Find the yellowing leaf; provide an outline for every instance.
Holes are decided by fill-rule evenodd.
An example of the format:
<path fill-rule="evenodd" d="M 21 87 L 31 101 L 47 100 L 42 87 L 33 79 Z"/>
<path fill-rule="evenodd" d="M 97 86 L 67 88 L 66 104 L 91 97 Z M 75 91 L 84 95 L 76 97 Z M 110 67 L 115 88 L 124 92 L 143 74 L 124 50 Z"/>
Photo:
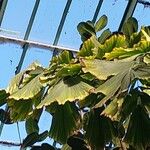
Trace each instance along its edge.
<path fill-rule="evenodd" d="M 131 67 L 134 63 L 135 62 L 129 62 L 113 61 L 109 61 L 103 60 L 93 59 L 95 60 L 91 59 L 92 60 L 88 59 L 83 59 L 81 60 L 84 65 L 85 66 L 81 69 L 85 72 L 84 73 L 90 72 L 93 75 L 97 77 L 97 78 L 101 80 L 105 80 L 110 76 L 118 74 L 120 72 L 124 72 L 122 71 L 126 70 Z"/>
<path fill-rule="evenodd" d="M 82 81 L 80 78 L 76 77 L 70 77 L 66 79 L 63 79 L 51 88 L 48 90 L 48 94 L 47 95 L 44 99 L 39 105 L 37 108 L 41 108 L 41 107 L 50 105 L 51 103 L 56 101 L 60 104 L 64 104 L 67 100 L 68 101 L 80 100 L 86 97 L 89 93 L 92 88 L 93 90 L 93 87 Z"/>
<path fill-rule="evenodd" d="M 20 100 L 20 99 L 24 99 L 24 100 L 32 98 L 38 94 L 41 90 L 43 86 L 42 85 L 40 82 L 39 77 L 42 75 L 39 75 L 37 76 L 33 79 L 27 84 L 23 87 L 19 89 L 14 93 L 9 96 L 9 99 Z"/>
<path fill-rule="evenodd" d="M 150 41 L 150 37 L 142 28 L 141 30 L 142 32 L 146 38 L 147 41 Z"/>
<path fill-rule="evenodd" d="M 9 84 L 9 85 L 6 90 L 8 94 L 9 93 L 11 94 L 15 93 L 18 89 L 19 91 L 19 89 L 23 82 L 24 79 L 25 81 L 26 76 L 29 76 L 29 73 L 32 72 L 32 73 L 37 75 L 38 74 L 42 72 L 41 68 L 42 68 L 40 64 L 36 62 L 35 62 L 31 64 L 26 70 L 21 72 L 18 74 L 13 78 L 12 79 L 10 83 Z M 40 72 L 39 70 L 40 68 Z"/>
<path fill-rule="evenodd" d="M 112 51 L 114 48 L 118 48 L 121 47 L 126 48 L 127 47 L 127 43 L 126 38 L 124 35 L 118 34 L 114 34 L 116 35 L 112 35 L 109 39 L 106 40 L 104 44 L 100 47 L 102 50 L 102 51 L 107 52 L 107 53 Z"/>
<path fill-rule="evenodd" d="M 133 48 L 124 48 L 122 47 L 118 48 L 114 48 L 110 53 L 105 53 L 105 56 L 104 56 L 107 60 L 111 60 L 116 58 L 120 59 L 130 57 L 139 55 L 144 54 L 150 51 L 150 42 L 148 41 L 140 41 L 139 43 L 135 44 Z"/>
<path fill-rule="evenodd" d="M 95 91 L 96 93 L 100 92 L 106 95 L 95 107 L 99 107 L 101 106 L 109 99 L 117 97 L 121 94 L 125 92 L 129 89 L 129 87 L 134 79 L 141 79 L 150 78 L 150 66 L 147 65 L 141 62 L 141 63 L 135 61 L 131 61 L 134 63 L 132 65 L 128 66 L 130 68 L 127 68 L 123 71 L 120 72 L 116 75 L 107 80 L 107 81 L 98 87 Z"/>

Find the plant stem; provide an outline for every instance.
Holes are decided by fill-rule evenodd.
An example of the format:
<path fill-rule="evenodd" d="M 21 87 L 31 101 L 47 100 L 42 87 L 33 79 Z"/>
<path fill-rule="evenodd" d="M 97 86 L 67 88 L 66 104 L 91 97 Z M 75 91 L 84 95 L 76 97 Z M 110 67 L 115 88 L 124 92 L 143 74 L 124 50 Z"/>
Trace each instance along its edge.
<path fill-rule="evenodd" d="M 125 145 L 124 144 L 121 139 L 119 139 L 121 147 L 122 150 L 127 150 Z"/>

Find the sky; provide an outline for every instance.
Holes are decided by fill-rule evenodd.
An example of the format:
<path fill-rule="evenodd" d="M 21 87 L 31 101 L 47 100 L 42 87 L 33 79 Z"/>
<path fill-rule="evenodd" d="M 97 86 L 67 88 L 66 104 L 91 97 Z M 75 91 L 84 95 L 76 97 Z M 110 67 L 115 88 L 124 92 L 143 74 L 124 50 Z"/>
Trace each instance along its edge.
<path fill-rule="evenodd" d="M 53 43 L 56 32 L 67 0 L 41 0 L 39 7 L 29 38 L 29 40 L 33 40 L 49 44 Z M 66 20 L 62 33 L 59 40 L 58 45 L 70 48 L 78 49 L 81 43 L 80 36 L 77 31 L 76 26 L 82 21 L 92 20 L 95 10 L 99 0 L 73 0 L 69 11 Z M 26 30 L 35 1 L 36 0 L 8 0 L 8 3 L 2 24 L 1 28 L 3 29 L 15 31 L 18 34 L 16 35 L 0 31 L 0 35 L 13 36 L 11 37 L 23 38 Z M 15 70 L 20 58 L 22 51 L 21 46 L 7 43 L 0 43 L 0 56 L 2 56 L 0 60 L 0 68 L 1 72 L 0 75 L 0 89 L 6 88 L 10 80 L 15 74 Z M 117 31 L 120 22 L 127 4 L 128 0 L 105 0 L 100 11 L 98 18 L 104 14 L 108 16 L 108 23 L 107 28 L 110 28 L 111 31 Z M 26 55 L 23 65 L 22 69 L 25 69 L 28 65 L 37 60 L 44 66 L 48 66 L 50 60 L 53 52 L 37 48 L 29 48 Z M 149 14 L 150 12 L 150 8 L 144 8 L 142 4 L 138 4 L 133 16 L 137 18 L 139 25 L 150 25 L 150 18 Z M 13 125 L 5 125 L 1 136 L 0 141 L 3 140 L 14 142 L 19 142 L 19 140 L 16 123 Z M 41 132 L 49 129 L 51 118 L 46 112 L 41 119 L 40 124 Z M 21 134 L 21 138 L 24 139 L 26 135 L 24 127 L 24 123 L 19 123 Z M 0 145 L 0 150 L 17 150 L 20 148 L 10 147 L 5 147 Z M 49 139 L 46 141 L 51 142 Z"/>

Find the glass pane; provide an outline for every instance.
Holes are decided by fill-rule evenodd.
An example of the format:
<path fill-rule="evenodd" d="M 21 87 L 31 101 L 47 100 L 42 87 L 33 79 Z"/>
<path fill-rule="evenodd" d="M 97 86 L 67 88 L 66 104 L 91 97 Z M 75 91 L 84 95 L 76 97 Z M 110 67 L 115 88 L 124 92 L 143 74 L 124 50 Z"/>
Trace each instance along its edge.
<path fill-rule="evenodd" d="M 56 32 L 62 15 L 66 2 L 66 0 L 61 0 L 61 3 L 60 0 L 43 0 L 45 1 L 41 1 L 36 17 L 33 27 L 33 28 L 30 35 L 30 39 L 36 40 L 48 43 L 53 43 Z"/>
<path fill-rule="evenodd" d="M 35 2 L 35 0 L 27 0 L 23 1 L 17 0 L 8 0 L 8 2 L 5 13 L 2 24 L 2 28 L 6 29 L 7 30 L 11 30 L 17 33 L 15 34 L 16 33 L 7 32 L 9 33 L 4 32 L 2 33 L 10 36 L 12 36 L 23 37 L 25 33 L 25 31 L 27 27 L 32 10 Z"/>
<path fill-rule="evenodd" d="M 1 55 L 0 63 L 0 67 L 1 71 L 0 76 L 0 88 L 5 88 L 8 84 L 10 80 L 15 74 L 16 67 L 18 64 L 18 62 L 20 58 L 22 52 L 22 48 L 21 50 L 20 46 L 11 44 L 0 44 L 0 57 Z"/>
<path fill-rule="evenodd" d="M 78 49 L 81 43 L 80 36 L 77 30 L 77 25 L 82 21 L 92 20 L 93 17 L 95 12 L 96 7 L 98 3 L 98 0 L 88 0 L 88 3 L 87 0 L 83 0 L 77 1 L 79 0 L 73 0 L 72 3 L 71 7 L 67 16 L 66 21 L 64 26 L 63 31 L 60 38 L 58 46 L 59 45 L 64 46 L 72 48 Z"/>
<path fill-rule="evenodd" d="M 141 4 L 137 4 L 137 7 L 136 8 L 133 16 L 138 20 L 139 27 L 143 26 L 141 25 L 147 26 L 145 25 L 150 25 L 150 8 L 148 7 L 143 7 L 145 6 Z"/>
<path fill-rule="evenodd" d="M 113 32 L 118 30 L 120 23 L 127 5 L 128 1 L 111 0 L 104 0 L 99 16 L 99 17 L 103 15 L 104 13 L 108 18 L 108 23 L 107 28 L 111 28 L 109 29 Z"/>
<path fill-rule="evenodd" d="M 48 50 L 44 50 L 36 48 L 29 48 L 26 54 L 26 55 L 23 65 L 22 69 L 26 69 L 30 64 L 36 61 L 38 61 L 42 66 L 47 67 L 48 67 L 49 63 L 50 60 L 52 55 L 52 51 Z"/>

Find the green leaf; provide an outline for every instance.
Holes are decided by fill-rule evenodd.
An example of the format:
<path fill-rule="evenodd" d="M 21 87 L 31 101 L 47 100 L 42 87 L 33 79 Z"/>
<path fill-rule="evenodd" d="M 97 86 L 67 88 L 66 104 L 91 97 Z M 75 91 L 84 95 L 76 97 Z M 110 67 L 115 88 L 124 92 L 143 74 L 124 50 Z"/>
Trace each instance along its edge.
<path fill-rule="evenodd" d="M 103 84 L 98 87 L 95 91 L 96 93 L 100 92 L 106 95 L 95 107 L 100 107 L 108 101 L 106 100 L 110 100 L 109 99 L 118 97 L 121 93 L 126 92 L 127 92 L 128 89 L 130 84 L 133 79 L 133 77 L 132 73 L 128 72 L 130 73 L 126 72 L 122 72 L 124 73 L 120 73 L 113 77 L 109 79 Z"/>
<path fill-rule="evenodd" d="M 150 54 L 149 54 L 145 55 L 145 56 L 143 60 L 146 64 L 150 65 Z"/>
<path fill-rule="evenodd" d="M 111 52 L 114 48 L 118 48 L 121 47 L 126 48 L 128 45 L 128 43 L 127 43 L 125 35 L 119 34 L 115 34 L 111 36 L 110 35 L 110 39 L 109 37 L 105 42 L 100 48 L 101 48 L 103 52 L 107 53 Z"/>
<path fill-rule="evenodd" d="M 43 142 L 41 146 L 31 146 L 33 147 L 29 150 L 55 150 L 55 148 L 49 144 L 45 143 L 44 144 Z"/>
<path fill-rule="evenodd" d="M 41 147 L 42 149 L 43 150 L 55 150 L 55 148 L 49 144 L 45 143 L 43 143 Z"/>
<path fill-rule="evenodd" d="M 53 113 L 52 124 L 49 132 L 49 136 L 58 142 L 65 144 L 67 142 L 67 138 L 72 134 L 74 133 L 72 132 L 79 128 L 80 119 L 80 115 L 78 111 L 78 109 L 74 103 L 67 102 L 63 105 L 57 105 L 57 108 L 54 114 Z"/>
<path fill-rule="evenodd" d="M 38 122 L 39 121 L 43 111 L 43 109 L 36 109 L 32 112 L 31 117 L 31 118 L 37 121 Z"/>
<path fill-rule="evenodd" d="M 39 142 L 41 142 L 45 140 L 48 136 L 48 131 L 44 131 L 43 133 L 39 134 L 38 141 Z"/>
<path fill-rule="evenodd" d="M 12 124 L 13 122 L 10 117 L 10 113 L 8 109 L 8 111 L 4 111 L 3 109 L 0 109 L 0 121 L 5 124 Z"/>
<path fill-rule="evenodd" d="M 44 99 L 39 105 L 37 108 L 41 108 L 41 107 L 50 105 L 51 103 L 56 101 L 60 104 L 64 104 L 66 101 L 70 101 L 81 100 L 87 96 L 88 95 L 89 95 L 90 90 L 94 88 L 93 87 L 82 81 L 81 78 L 77 77 L 68 77 L 68 78 L 61 80 L 54 86 L 48 90 L 48 93 Z"/>
<path fill-rule="evenodd" d="M 149 95 L 143 92 L 138 90 L 138 88 L 134 89 L 132 89 L 129 94 L 125 97 L 121 107 L 121 109 L 120 113 L 123 119 L 126 119 L 136 108 L 139 103 L 144 106 L 146 106 L 150 105 L 150 100 L 149 102 L 150 97 Z"/>
<path fill-rule="evenodd" d="M 110 38 L 111 33 L 110 29 L 107 29 L 103 31 L 99 37 L 98 40 L 100 43 L 100 44 L 104 44 L 104 43 L 109 36 Z"/>
<path fill-rule="evenodd" d="M 150 35 L 150 26 L 145 26 L 143 27 L 142 25 L 142 29 L 149 35 Z"/>
<path fill-rule="evenodd" d="M 79 64 L 67 64 L 69 65 L 64 65 L 64 67 L 58 71 L 57 75 L 56 76 L 60 77 L 73 76 L 78 74 L 81 70 L 81 65 Z"/>
<path fill-rule="evenodd" d="M 143 40 L 139 42 L 132 47 L 134 48 L 124 48 L 122 47 L 118 48 L 114 48 L 110 53 L 106 53 L 105 56 L 106 59 L 111 60 L 117 58 L 123 58 L 130 57 L 135 55 L 135 56 L 148 53 L 150 50 L 150 42 L 148 41 Z"/>
<path fill-rule="evenodd" d="M 149 79 L 150 77 L 150 65 L 146 65 L 145 63 L 140 63 L 134 66 L 136 67 L 133 67 L 133 71 L 135 76 L 135 78 L 144 79 Z"/>
<path fill-rule="evenodd" d="M 96 23 L 95 26 L 95 30 L 96 32 L 101 31 L 104 27 L 105 29 L 106 24 L 107 26 L 108 19 L 106 15 L 103 15 L 103 17 L 102 15 Z"/>
<path fill-rule="evenodd" d="M 101 44 L 99 43 L 95 36 L 93 36 L 91 37 L 83 43 L 83 44 L 80 50 L 77 55 L 79 57 L 89 57 L 96 58 L 94 57 L 101 59 L 104 55 L 104 51 L 103 53 L 102 49 L 100 49 Z"/>
<path fill-rule="evenodd" d="M 114 48 L 112 52 L 108 53 L 107 54 L 106 52 L 104 57 L 108 60 L 112 60 L 116 58 L 117 59 L 122 59 L 130 57 L 135 56 L 135 58 L 142 52 L 138 49 L 132 48 L 128 48 L 126 49 L 121 47 L 119 48 Z"/>
<path fill-rule="evenodd" d="M 81 74 L 81 77 L 86 80 L 91 81 L 95 79 L 95 75 L 94 77 L 91 73 L 88 72 L 88 73 Z"/>
<path fill-rule="evenodd" d="M 149 41 L 150 43 L 150 37 L 142 28 L 141 31 L 145 37 L 147 41 Z"/>
<path fill-rule="evenodd" d="M 103 96 L 105 95 L 92 93 L 86 97 L 84 97 L 86 98 L 78 102 L 79 107 L 82 108 L 88 107 L 92 108 L 93 107 L 103 98 L 105 97 Z"/>
<path fill-rule="evenodd" d="M 37 120 L 32 118 L 31 116 L 30 118 L 26 120 L 25 125 L 27 134 L 32 134 L 30 133 L 37 132 L 38 133 L 39 132 L 38 121 Z"/>
<path fill-rule="evenodd" d="M 8 86 L 6 91 L 8 91 L 6 92 L 12 94 L 18 90 L 20 85 L 23 78 L 24 72 L 22 72 L 18 74 L 10 81 L 9 86 Z"/>
<path fill-rule="evenodd" d="M 42 147 L 41 145 L 42 150 L 55 150 L 55 148 L 49 144 L 45 143 L 42 143 Z"/>
<path fill-rule="evenodd" d="M 141 54 L 142 53 L 150 52 L 150 41 L 148 41 L 142 40 L 144 41 L 140 41 L 137 45 L 133 46 L 137 49 L 135 50 L 140 50 Z"/>
<path fill-rule="evenodd" d="M 91 49 L 95 48 L 95 46 L 90 37 L 89 39 L 84 42 L 79 52 L 78 52 L 77 56 L 84 57 L 93 56 L 93 50 Z"/>
<path fill-rule="evenodd" d="M 93 59 L 95 60 L 91 59 L 82 59 L 82 64 L 85 66 L 81 69 L 85 72 L 84 73 L 90 72 L 93 75 L 97 77 L 97 78 L 101 80 L 105 80 L 110 76 L 118 74 L 120 72 L 124 72 L 122 71 L 127 70 L 135 63 L 133 62 L 114 61 L 109 61 L 103 60 Z"/>
<path fill-rule="evenodd" d="M 6 99 L 7 99 L 9 95 L 5 90 L 1 89 L 0 90 L 0 107 L 6 103 Z"/>
<path fill-rule="evenodd" d="M 63 150 L 72 150 L 72 148 L 67 144 L 63 145 L 64 146 L 60 149 Z"/>
<path fill-rule="evenodd" d="M 18 101 L 12 100 L 8 100 L 8 105 L 10 109 L 10 115 L 12 120 L 16 122 L 17 121 L 23 121 L 25 119 L 29 117 L 29 112 L 30 114 L 33 110 L 32 106 L 32 102 L 31 100 L 21 101 L 23 100 Z"/>
<path fill-rule="evenodd" d="M 130 37 L 129 42 L 128 40 L 129 43 L 129 47 L 132 48 L 133 46 L 141 41 L 142 36 L 141 32 L 137 32 L 133 33 Z"/>
<path fill-rule="evenodd" d="M 7 86 L 7 91 L 6 89 L 7 93 L 8 93 L 12 94 L 16 92 L 20 89 L 20 87 L 24 86 L 29 81 L 33 78 L 31 77 L 33 76 L 29 75 L 31 73 L 34 77 L 40 73 L 41 73 L 43 69 L 39 63 L 35 62 L 33 63 L 24 71 L 23 71 L 15 76 L 10 82 L 8 88 Z M 25 83 L 25 84 L 23 83 L 24 81 Z"/>
<path fill-rule="evenodd" d="M 122 61 L 113 61 L 95 60 L 84 60 L 83 58 L 82 63 L 85 63 L 85 68 L 83 68 L 84 73 L 89 72 L 97 77 L 98 79 L 103 80 L 108 79 L 106 78 L 111 77 L 98 87 L 95 91 L 95 93 L 102 93 L 105 95 L 107 95 L 94 107 L 99 107 L 105 103 L 108 100 L 119 96 L 125 92 L 127 92 L 129 87 L 133 80 L 137 78 L 140 79 L 146 79 L 150 78 L 150 66 L 142 62 L 135 61 L 126 61 L 128 62 Z"/>
<path fill-rule="evenodd" d="M 36 143 L 36 142 L 40 142 L 44 140 L 45 140 L 48 135 L 48 131 L 44 131 L 43 133 L 39 134 L 36 132 L 32 132 L 31 134 L 27 135 L 27 136 L 23 141 L 23 143 L 21 147 L 21 148 L 25 149 L 23 148 L 29 147 Z M 42 145 L 42 149 L 44 147 L 43 143 Z"/>
<path fill-rule="evenodd" d="M 86 41 L 88 39 L 93 35 L 96 35 L 95 30 L 92 25 L 87 22 L 82 22 L 78 24 L 77 29 L 79 33 L 81 36 L 82 41 Z"/>
<path fill-rule="evenodd" d="M 8 99 L 7 102 L 11 112 L 10 115 L 11 113 L 11 118 L 15 121 L 21 121 L 32 116 L 32 117 L 38 121 L 40 116 L 42 112 L 42 109 L 34 110 L 34 109 L 41 101 L 41 99 L 43 95 L 44 90 L 43 92 L 42 90 L 42 93 L 37 94 L 34 98 L 25 100 L 19 99 L 21 100 Z"/>
<path fill-rule="evenodd" d="M 115 134 L 115 129 L 111 120 L 108 118 L 104 116 L 100 116 L 101 110 L 100 108 L 92 110 L 91 110 L 88 116 L 87 120 L 85 120 L 84 127 L 84 129 L 86 132 L 85 136 L 88 141 L 88 142 L 93 149 L 96 149 L 101 147 L 102 149 L 108 141 L 109 143 L 115 135 L 116 133 Z"/>
<path fill-rule="evenodd" d="M 89 150 L 89 147 L 86 142 L 83 138 L 83 136 L 80 132 L 81 135 L 77 135 L 75 134 L 69 137 L 67 141 L 67 143 L 72 149 L 73 150 Z"/>
<path fill-rule="evenodd" d="M 39 136 L 37 132 L 34 132 L 30 134 L 23 140 L 23 143 L 21 147 L 21 148 L 25 148 L 31 146 L 37 142 L 38 140 L 38 138 Z"/>
<path fill-rule="evenodd" d="M 124 100 L 122 104 L 120 113 L 123 120 L 124 120 L 129 117 L 129 115 L 133 112 L 137 105 L 138 95 L 138 91 L 136 90 L 132 90 L 132 92 L 131 90 L 129 94 L 127 94 L 127 95 L 124 99 Z"/>
<path fill-rule="evenodd" d="M 131 145 L 137 150 L 145 150 L 148 145 L 149 147 L 150 143 L 150 133 L 149 135 L 150 127 L 150 121 L 148 113 L 146 111 L 143 106 L 138 105 L 131 115 L 129 124 L 125 138 L 125 142 L 126 141 Z"/>
<path fill-rule="evenodd" d="M 69 64 L 72 60 L 74 57 L 73 58 L 73 53 L 70 51 L 63 51 L 58 57 L 60 63 L 63 64 L 61 63 Z"/>
<path fill-rule="evenodd" d="M 71 63 L 71 62 L 74 57 L 73 58 L 73 53 L 70 51 L 65 51 L 67 50 L 63 51 L 57 56 L 53 57 L 51 61 L 51 65 L 54 64 L 67 64 Z"/>
<path fill-rule="evenodd" d="M 133 33 L 137 32 L 138 28 L 138 23 L 136 19 L 132 17 L 131 17 L 127 20 L 128 21 L 124 23 L 123 28 L 122 30 L 125 35 L 129 38 L 130 38 L 130 37 Z"/>
<path fill-rule="evenodd" d="M 43 86 L 42 85 L 40 82 L 39 78 L 41 77 L 41 74 L 37 76 L 33 79 L 27 84 L 23 87 L 19 89 L 14 93 L 9 96 L 9 99 L 19 100 L 22 99 L 26 100 L 32 98 L 38 94 L 42 89 Z"/>
<path fill-rule="evenodd" d="M 120 96 L 121 96 L 122 93 L 127 92 L 130 85 L 135 78 L 135 76 L 134 71 L 130 68 L 129 68 L 123 72 L 118 73 L 116 76 L 114 76 L 108 80 L 103 84 L 98 87 L 95 91 L 96 92 L 100 92 L 106 95 L 96 106 L 96 107 L 100 107 L 102 105 L 109 99 L 114 98 Z"/>
<path fill-rule="evenodd" d="M 119 114 L 118 114 L 120 110 L 123 100 L 123 98 L 120 99 L 116 98 L 112 100 L 108 106 L 107 104 L 107 106 L 101 114 L 102 115 L 104 115 L 108 117 L 112 120 L 117 120 L 115 121 L 119 120 Z"/>

